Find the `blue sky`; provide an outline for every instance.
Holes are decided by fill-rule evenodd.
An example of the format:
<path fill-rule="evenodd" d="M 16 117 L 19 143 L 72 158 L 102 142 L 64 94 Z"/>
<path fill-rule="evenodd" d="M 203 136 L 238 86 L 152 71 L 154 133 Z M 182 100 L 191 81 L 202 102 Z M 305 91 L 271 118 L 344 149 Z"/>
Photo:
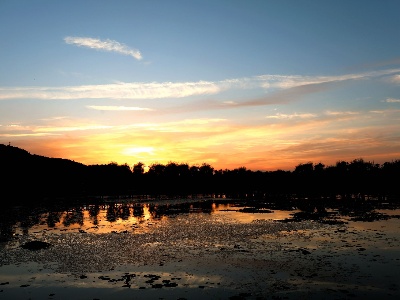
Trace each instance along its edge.
<path fill-rule="evenodd" d="M 147 163 L 175 161 L 193 164 L 210 163 L 217 168 L 231 168 L 245 166 L 251 169 L 289 169 L 300 163 L 311 161 L 332 164 L 339 160 L 350 160 L 361 157 L 379 162 L 400 158 L 400 38 L 399 1 L 121 1 L 13 1 L 1 0 L 0 8 L 0 143 L 7 143 L 24 148 L 33 153 L 73 159 L 85 163 L 107 163 L 111 161 L 132 164 L 140 161 Z"/>

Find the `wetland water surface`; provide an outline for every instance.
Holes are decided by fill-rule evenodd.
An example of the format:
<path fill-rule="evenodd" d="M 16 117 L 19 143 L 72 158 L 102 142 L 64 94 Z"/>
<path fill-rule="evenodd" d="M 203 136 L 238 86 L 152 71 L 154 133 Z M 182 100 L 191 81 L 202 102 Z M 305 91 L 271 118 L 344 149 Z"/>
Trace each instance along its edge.
<path fill-rule="evenodd" d="M 321 299 L 344 299 L 358 297 L 362 299 L 400 298 L 400 210 L 394 205 L 353 209 L 345 208 L 316 208 L 298 209 L 294 203 L 283 209 L 271 204 L 253 205 L 227 200 L 166 200 L 152 201 L 113 202 L 48 210 L 34 210 L 15 207 L 2 216 L 1 224 L 0 263 L 0 299 L 205 299 Z"/>

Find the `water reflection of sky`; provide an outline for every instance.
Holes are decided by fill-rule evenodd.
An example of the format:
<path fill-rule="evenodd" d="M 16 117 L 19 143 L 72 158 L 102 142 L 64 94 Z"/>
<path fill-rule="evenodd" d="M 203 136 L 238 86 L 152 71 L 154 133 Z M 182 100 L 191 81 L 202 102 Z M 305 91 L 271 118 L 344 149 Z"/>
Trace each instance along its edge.
<path fill-rule="evenodd" d="M 239 212 L 238 208 L 227 205 L 226 209 L 221 207 L 213 212 L 216 214 L 225 217 L 232 220 L 232 221 L 245 223 L 249 223 L 256 220 L 283 220 L 291 217 L 292 213 L 299 212 L 299 210 L 292 210 L 288 211 L 284 210 L 274 210 L 268 213 L 256 212 L 258 213 L 243 212 Z"/>
<path fill-rule="evenodd" d="M 75 207 L 65 210 L 45 212 L 28 217 L 14 226 L 15 233 L 25 235 L 32 233 L 38 233 L 42 231 L 63 232 L 80 232 L 99 233 L 121 232 L 144 233 L 157 226 L 162 226 L 162 222 L 180 215 L 206 214 L 216 219 L 222 218 L 223 222 L 249 223 L 258 220 L 268 220 L 273 221 L 289 219 L 296 213 L 302 212 L 294 207 L 289 210 L 273 209 L 259 209 L 252 212 L 251 207 L 238 205 L 237 203 L 225 201 L 217 203 L 210 201 L 189 202 L 182 200 L 164 201 L 142 203 L 121 203 L 95 204 Z M 399 229 L 397 223 L 388 221 L 386 222 L 352 222 L 352 226 L 357 229 L 380 230 L 397 233 Z M 376 210 L 375 212 L 389 216 L 395 216 L 400 214 L 399 208 L 389 210 Z M 340 219 L 349 222 L 350 216 L 340 216 Z M 335 213 L 334 209 L 326 209 L 330 213 Z"/>
<path fill-rule="evenodd" d="M 60 295 L 66 290 L 77 291 L 84 297 L 86 290 L 88 298 L 113 299 L 113 293 L 121 293 L 125 299 L 136 297 L 176 299 L 183 296 L 190 299 L 209 297 L 217 299 L 221 290 L 225 289 L 225 295 L 235 296 L 244 285 L 254 294 L 266 297 L 272 293 L 277 297 L 293 294 L 293 299 L 305 296 L 311 290 L 319 293 L 315 298 L 325 297 L 328 290 L 327 299 L 350 298 L 349 290 L 361 298 L 372 293 L 370 297 L 393 295 L 400 295 L 400 283 L 397 273 L 400 266 L 400 228 L 399 209 L 374 211 L 394 218 L 369 222 L 352 220 L 354 213 L 340 214 L 337 209 L 328 209 L 320 214 L 346 223 L 324 223 L 317 220 L 298 220 L 287 222 L 278 222 L 301 212 L 300 216 L 313 216 L 314 208 L 307 212 L 296 209 L 287 210 L 262 207 L 256 209 L 247 203 L 205 201 L 201 202 L 167 201 L 156 202 L 114 203 L 81 206 L 38 213 L 32 212 L 16 224 L 14 236 L 7 247 L 0 249 L 0 283 L 11 282 L 3 287 L 10 299 L 26 295 L 20 286 L 28 284 L 27 289 L 38 299 L 53 293 Z M 38 252 L 21 249 L 20 245 L 31 239 L 45 240 L 53 245 L 48 249 Z M 103 280 L 102 276 L 120 280 L 126 272 L 135 273 L 137 277 L 129 283 L 135 292 L 130 294 L 122 287 L 126 282 Z M 163 280 L 173 280 L 179 287 L 159 290 L 153 289 L 152 284 L 164 284 Z M 151 283 L 146 283 L 149 273 L 162 277 Z M 32 266 L 29 262 L 38 262 L 38 266 Z M 96 293 L 103 288 L 105 293 Z"/>
<path fill-rule="evenodd" d="M 124 205 L 90 205 L 76 208 L 65 211 L 44 213 L 40 215 L 37 224 L 27 224 L 21 223 L 17 224 L 17 228 L 16 233 L 21 234 L 32 232 L 36 232 L 44 230 L 51 230 L 54 232 L 76 232 L 107 233 L 114 231 L 118 232 L 127 230 L 132 231 L 139 228 L 142 233 L 148 227 L 154 224 L 148 221 L 159 220 L 163 217 L 157 218 L 149 212 L 149 204 L 140 206 L 135 207 Z"/>

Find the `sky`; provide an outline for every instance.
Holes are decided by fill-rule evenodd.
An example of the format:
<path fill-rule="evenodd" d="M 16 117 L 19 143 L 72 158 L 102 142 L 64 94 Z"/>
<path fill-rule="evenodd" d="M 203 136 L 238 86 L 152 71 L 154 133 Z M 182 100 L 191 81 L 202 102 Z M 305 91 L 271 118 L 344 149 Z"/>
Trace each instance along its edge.
<path fill-rule="evenodd" d="M 341 160 L 349 161 L 359 158 L 377 163 L 400 159 L 400 0 L 277 1 L 263 0 L 190 0 L 96 1 L 0 0 L 0 142 L 25 149 L 33 154 L 65 158 L 86 164 L 126 163 L 131 166 L 139 161 L 146 164 L 175 162 L 193 165 L 210 164 L 216 169 L 232 169 L 244 166 L 252 170 L 292 170 L 297 164 L 311 162 L 332 165 Z"/>

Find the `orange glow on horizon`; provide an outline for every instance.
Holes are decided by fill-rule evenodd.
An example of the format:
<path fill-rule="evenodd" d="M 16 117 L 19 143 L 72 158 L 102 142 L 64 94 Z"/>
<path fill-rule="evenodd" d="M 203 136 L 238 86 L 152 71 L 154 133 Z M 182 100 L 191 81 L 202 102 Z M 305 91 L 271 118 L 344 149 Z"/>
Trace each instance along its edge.
<path fill-rule="evenodd" d="M 76 130 L 79 126 L 71 127 L 74 131 L 68 129 L 53 136 L 15 137 L 12 141 L 12 145 L 25 149 L 33 154 L 70 159 L 85 164 L 106 164 L 113 162 L 132 166 L 139 161 L 148 166 L 154 163 L 166 164 L 172 162 L 196 165 L 207 163 L 217 169 L 232 169 L 244 166 L 251 170 L 293 170 L 297 164 L 309 162 L 321 162 L 327 165 L 333 165 L 340 160 L 350 161 L 357 158 L 361 158 L 381 163 L 400 158 L 400 143 L 392 138 L 397 133 L 399 125 L 394 123 L 372 126 L 364 122 L 377 114 L 372 112 L 368 115 L 344 113 L 328 113 L 317 118 L 313 115 L 306 114 L 301 118 L 294 118 L 284 121 L 267 119 L 255 124 L 244 125 L 223 119 L 192 119 L 170 122 L 148 123 L 115 126 L 111 126 L 107 129 L 92 129 L 96 126 L 83 123 L 82 130 Z M 63 128 L 66 126 L 58 124 L 56 128 Z"/>

